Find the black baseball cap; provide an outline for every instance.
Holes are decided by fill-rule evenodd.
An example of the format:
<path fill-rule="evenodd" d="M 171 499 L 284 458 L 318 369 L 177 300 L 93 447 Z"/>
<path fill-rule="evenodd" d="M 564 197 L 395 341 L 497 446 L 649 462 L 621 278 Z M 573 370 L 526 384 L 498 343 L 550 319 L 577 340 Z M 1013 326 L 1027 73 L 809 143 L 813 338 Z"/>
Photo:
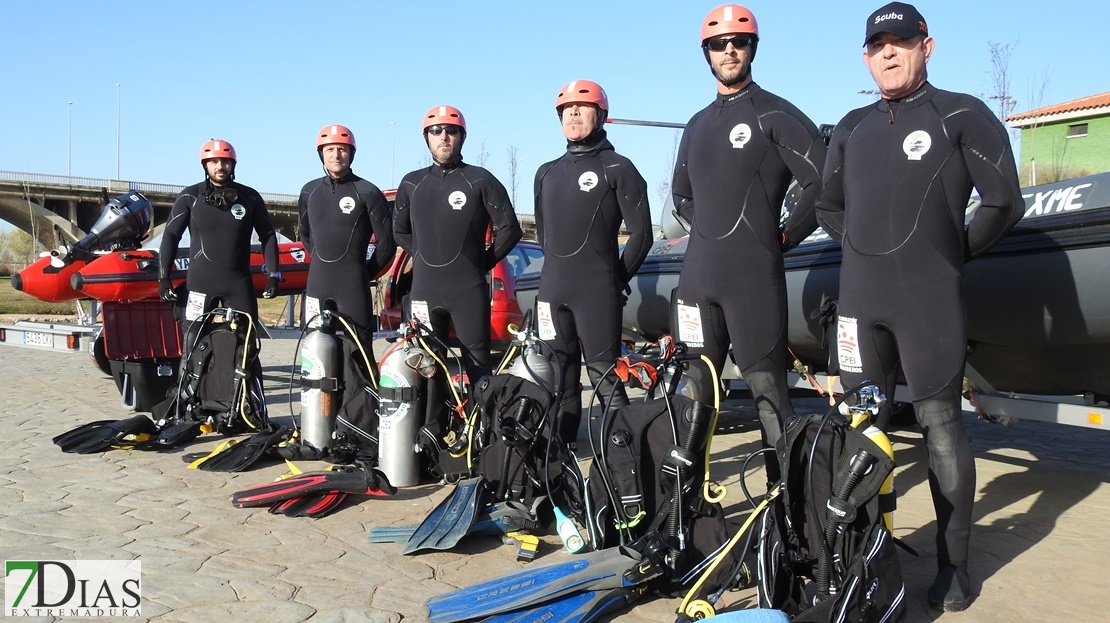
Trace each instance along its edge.
<path fill-rule="evenodd" d="M 890 33 L 905 39 L 910 39 L 919 35 L 929 36 L 927 24 L 924 19 L 914 6 L 900 2 L 892 2 L 873 12 L 868 19 L 864 44 L 866 46 L 873 37 L 882 33 Z"/>

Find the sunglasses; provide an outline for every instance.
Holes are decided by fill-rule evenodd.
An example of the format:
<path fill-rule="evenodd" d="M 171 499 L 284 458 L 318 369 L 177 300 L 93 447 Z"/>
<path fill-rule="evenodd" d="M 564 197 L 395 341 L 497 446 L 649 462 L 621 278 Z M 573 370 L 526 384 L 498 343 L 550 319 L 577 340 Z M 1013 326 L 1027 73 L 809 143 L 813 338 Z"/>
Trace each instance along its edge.
<path fill-rule="evenodd" d="M 753 42 L 753 37 L 748 34 L 737 34 L 730 37 L 724 37 L 708 40 L 703 46 L 711 51 L 720 52 L 725 50 L 730 42 L 734 48 L 738 49 L 750 46 Z"/>
<path fill-rule="evenodd" d="M 433 125 L 426 129 L 428 133 L 434 136 L 438 136 L 444 132 L 452 136 L 456 136 L 460 134 L 462 130 L 461 127 L 454 125 Z"/>

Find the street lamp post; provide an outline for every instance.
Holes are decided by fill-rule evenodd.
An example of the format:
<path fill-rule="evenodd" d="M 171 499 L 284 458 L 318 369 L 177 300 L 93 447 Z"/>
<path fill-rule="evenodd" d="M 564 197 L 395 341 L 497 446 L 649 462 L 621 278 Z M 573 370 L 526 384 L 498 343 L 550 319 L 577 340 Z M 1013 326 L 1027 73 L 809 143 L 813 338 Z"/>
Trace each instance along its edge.
<path fill-rule="evenodd" d="M 391 129 L 391 179 L 390 186 L 391 188 L 395 187 L 394 181 L 395 177 L 395 122 L 391 121 L 390 123 Z"/>
<path fill-rule="evenodd" d="M 1005 124 L 1006 118 L 1016 105 L 1017 101 L 1007 95 L 992 95 L 987 98 L 991 100 L 995 100 L 999 102 L 999 119 Z"/>
<path fill-rule="evenodd" d="M 68 101 L 68 125 L 67 148 L 67 176 L 72 176 L 72 109 L 73 101 Z"/>
<path fill-rule="evenodd" d="M 121 84 L 116 82 L 117 94 L 117 137 L 116 135 L 117 143 L 116 148 L 117 156 L 116 161 L 117 159 L 116 179 L 120 180 L 120 91 Z"/>

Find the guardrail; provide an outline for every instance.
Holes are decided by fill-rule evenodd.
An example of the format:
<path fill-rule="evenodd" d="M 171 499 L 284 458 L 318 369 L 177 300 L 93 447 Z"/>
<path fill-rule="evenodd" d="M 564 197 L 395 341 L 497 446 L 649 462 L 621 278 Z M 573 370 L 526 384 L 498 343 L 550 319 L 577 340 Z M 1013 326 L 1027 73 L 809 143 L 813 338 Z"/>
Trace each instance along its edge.
<path fill-rule="evenodd" d="M 171 194 L 177 194 L 186 186 L 96 178 L 91 178 L 6 171 L 0 171 L 0 181 L 34 184 L 46 184 L 54 186 L 104 188 L 114 192 L 126 192 L 130 190 Z M 298 195 L 277 193 L 260 193 L 265 201 L 273 203 L 282 203 L 295 204 L 298 200 Z"/>

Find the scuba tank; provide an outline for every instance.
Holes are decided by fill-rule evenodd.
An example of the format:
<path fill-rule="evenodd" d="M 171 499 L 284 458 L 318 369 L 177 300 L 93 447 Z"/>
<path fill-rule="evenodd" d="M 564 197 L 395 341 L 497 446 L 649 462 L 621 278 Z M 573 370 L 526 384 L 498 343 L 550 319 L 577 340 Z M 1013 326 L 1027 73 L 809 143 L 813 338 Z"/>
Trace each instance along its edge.
<path fill-rule="evenodd" d="M 505 373 L 524 379 L 537 384 L 552 392 L 555 391 L 554 383 L 555 371 L 550 359 L 541 352 L 540 346 L 531 330 L 524 330 L 515 334 L 516 339 L 520 342 L 520 352 L 510 365 L 505 369 Z"/>
<path fill-rule="evenodd" d="M 402 343 L 389 351 L 379 367 L 379 469 L 385 473 L 390 483 L 397 487 L 415 486 L 420 483 L 420 458 L 417 445 L 418 432 L 424 421 L 426 380 L 436 373 L 435 360 L 425 351 L 408 340 L 407 332 L 402 328 Z"/>
<path fill-rule="evenodd" d="M 342 349 L 333 325 L 334 318 L 329 311 L 324 311 L 309 324 L 310 331 L 302 340 L 299 354 L 300 368 L 301 402 L 300 443 L 312 449 L 317 456 L 325 456 L 332 447 L 336 413 L 342 400 Z"/>
<path fill-rule="evenodd" d="M 894 460 L 894 452 L 892 444 L 887 436 L 882 430 L 871 424 L 871 418 L 877 415 L 880 407 L 886 400 L 876 387 L 870 386 L 859 390 L 859 403 L 855 405 L 841 404 L 840 409 L 841 414 L 851 418 L 851 426 L 858 429 L 881 449 L 888 458 Z M 894 475 L 892 471 L 883 482 L 879 493 L 880 497 L 880 507 L 883 511 L 883 518 L 887 530 L 893 533 L 893 510 L 895 503 L 893 481 Z"/>

